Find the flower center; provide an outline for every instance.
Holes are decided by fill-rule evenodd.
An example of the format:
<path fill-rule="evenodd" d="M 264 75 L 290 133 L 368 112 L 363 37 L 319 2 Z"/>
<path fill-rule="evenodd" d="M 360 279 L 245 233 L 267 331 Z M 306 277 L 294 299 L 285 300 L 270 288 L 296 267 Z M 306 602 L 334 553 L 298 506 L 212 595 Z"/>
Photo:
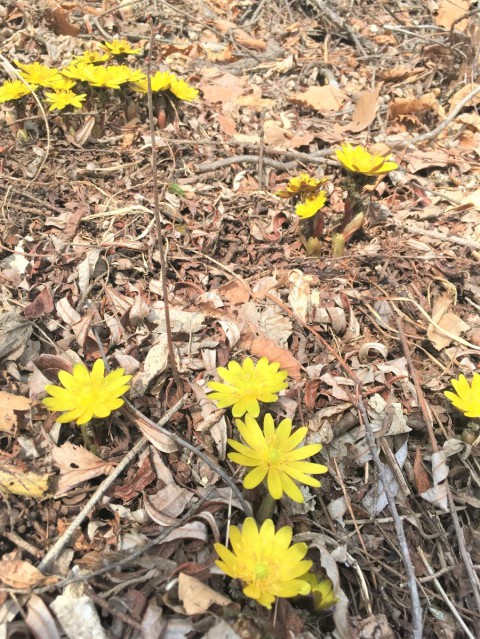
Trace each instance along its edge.
<path fill-rule="evenodd" d="M 273 465 L 277 463 L 279 459 L 280 456 L 278 451 L 274 449 L 270 449 L 269 451 L 268 449 L 268 459 L 269 463 Z"/>
<path fill-rule="evenodd" d="M 262 563 L 258 563 L 255 567 L 255 575 L 256 579 L 265 579 L 268 575 L 268 567 L 266 564 Z"/>

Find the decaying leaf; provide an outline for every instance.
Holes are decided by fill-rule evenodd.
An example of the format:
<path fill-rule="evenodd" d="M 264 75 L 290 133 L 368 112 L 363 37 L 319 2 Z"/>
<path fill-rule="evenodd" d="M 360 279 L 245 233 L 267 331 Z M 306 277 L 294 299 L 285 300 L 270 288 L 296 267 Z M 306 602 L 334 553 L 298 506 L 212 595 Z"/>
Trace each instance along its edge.
<path fill-rule="evenodd" d="M 44 497 L 49 489 L 50 474 L 39 474 L 31 472 L 25 472 L 18 469 L 11 465 L 0 465 L 0 492 L 9 493 L 15 495 L 40 499 Z"/>
<path fill-rule="evenodd" d="M 0 314 L 0 360 L 16 360 L 21 356 L 25 349 L 33 330 L 33 326 L 31 322 L 23 318 L 14 311 L 3 313 Z"/>
<path fill-rule="evenodd" d="M 186 613 L 190 615 L 197 614 L 201 614 L 205 612 L 214 604 L 221 606 L 226 606 L 232 603 L 230 599 L 218 593 L 196 578 L 180 572 L 179 577 L 179 598 L 182 602 Z"/>
<path fill-rule="evenodd" d="M 2 391 L 0 391 L 0 431 L 10 433 L 14 432 L 17 422 L 17 418 L 14 411 L 25 411 L 29 410 L 31 403 L 29 399 L 21 396 L 15 395 Z"/>
<path fill-rule="evenodd" d="M 3 584 L 12 588 L 27 589 L 36 586 L 45 582 L 48 578 L 44 575 L 35 567 L 26 561 L 18 560 L 2 560 L 0 563 L 0 580 Z"/>
<path fill-rule="evenodd" d="M 311 86 L 304 92 L 300 92 L 296 93 L 290 98 L 293 103 L 299 104 L 310 107 L 322 114 L 326 114 L 340 110 L 347 97 L 343 91 L 330 85 L 323 86 Z"/>
<path fill-rule="evenodd" d="M 66 493 L 76 486 L 88 480 L 111 472 L 115 465 L 110 462 L 106 462 L 101 459 L 83 447 L 75 445 L 69 442 L 65 442 L 62 446 L 52 448 L 52 455 L 53 461 L 60 470 L 61 474 L 58 484 L 56 494 L 57 497 Z"/>

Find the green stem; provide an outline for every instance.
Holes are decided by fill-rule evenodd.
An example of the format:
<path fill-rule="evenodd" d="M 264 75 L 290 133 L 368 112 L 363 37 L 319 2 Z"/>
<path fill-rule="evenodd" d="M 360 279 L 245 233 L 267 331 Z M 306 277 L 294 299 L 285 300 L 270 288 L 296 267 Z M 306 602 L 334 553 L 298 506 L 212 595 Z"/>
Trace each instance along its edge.
<path fill-rule="evenodd" d="M 268 491 L 267 491 L 263 498 L 262 502 L 258 510 L 256 517 L 258 524 L 263 524 L 264 521 L 272 517 L 276 504 L 276 500 L 272 497 Z"/>
<path fill-rule="evenodd" d="M 89 422 L 85 424 L 80 425 L 81 432 L 83 440 L 85 447 L 89 451 L 92 445 L 92 442 L 89 431 Z"/>

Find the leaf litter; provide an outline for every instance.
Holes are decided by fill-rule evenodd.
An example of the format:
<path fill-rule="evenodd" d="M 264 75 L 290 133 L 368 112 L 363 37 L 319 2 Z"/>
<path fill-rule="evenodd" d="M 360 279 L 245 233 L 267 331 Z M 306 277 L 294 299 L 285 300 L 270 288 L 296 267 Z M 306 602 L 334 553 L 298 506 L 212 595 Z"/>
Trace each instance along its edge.
<path fill-rule="evenodd" d="M 461 372 L 469 379 L 477 371 L 480 342 L 478 175 L 478 12 L 467 1 L 420 5 L 406 1 L 395 5 L 336 2 L 210 3 L 198 5 L 195 17 L 187 5 L 162 3 L 153 53 L 156 62 L 185 77 L 202 92 L 196 103 L 183 103 L 175 122 L 158 120 L 156 134 L 172 343 L 181 386 L 173 379 L 169 356 L 160 256 L 155 236 L 150 133 L 146 108 L 134 101 L 104 105 L 104 113 L 47 114 L 46 120 L 1 106 L 0 195 L 2 205 L 0 345 L 3 384 L 0 393 L 0 489 L 5 508 L 0 515 L 1 570 L 0 623 L 40 637 L 79 636 L 154 637 L 329 637 L 478 636 L 480 629 L 479 561 L 479 426 L 451 407 L 442 393 Z M 281 500 L 274 515 L 276 524 L 293 526 L 296 541 L 306 541 L 317 573 L 331 580 L 338 601 L 331 614 L 312 611 L 311 599 L 280 599 L 275 616 L 243 595 L 239 582 L 226 578 L 214 564 L 213 542 L 224 542 L 229 525 L 241 523 L 243 503 L 207 461 L 212 461 L 239 485 L 241 477 L 225 455 L 234 420 L 207 398 L 206 385 L 227 362 L 249 356 L 279 362 L 291 382 L 271 408 L 274 415 L 308 427 L 307 442 L 324 444 L 318 459 L 330 468 L 319 489 L 309 487 L 304 505 Z M 1 6 L 2 60 L 54 64 L 79 54 L 88 43 L 121 36 L 148 50 L 150 27 L 146 3 L 47 5 L 36 12 L 24 5 Z M 105 355 L 134 376 L 127 406 L 94 431 L 94 449 L 84 448 L 79 429 L 56 423 L 40 404 L 44 385 L 57 382 L 57 372 Z M 343 257 L 331 257 L 330 240 L 344 210 L 344 185 L 334 152 L 344 140 L 394 157 L 400 168 L 367 187 L 368 222 L 349 242 Z M 329 201 L 319 257 L 307 257 L 293 207 L 273 195 L 294 175 L 304 172 L 329 177 Z M 411 581 L 400 554 L 399 520 L 410 552 L 423 619 L 422 635 L 415 626 Z M 88 502 L 142 436 L 149 440 L 97 502 Z M 166 428 L 205 453 L 206 460 L 154 427 L 184 393 L 189 400 L 169 418 Z M 85 506 L 86 514 L 58 555 L 47 561 L 49 552 Z M 357 400 L 360 391 L 372 431 L 374 451 Z M 244 499 L 258 509 L 260 494 L 244 490 Z M 8 590 L 22 593 L 15 606 Z"/>

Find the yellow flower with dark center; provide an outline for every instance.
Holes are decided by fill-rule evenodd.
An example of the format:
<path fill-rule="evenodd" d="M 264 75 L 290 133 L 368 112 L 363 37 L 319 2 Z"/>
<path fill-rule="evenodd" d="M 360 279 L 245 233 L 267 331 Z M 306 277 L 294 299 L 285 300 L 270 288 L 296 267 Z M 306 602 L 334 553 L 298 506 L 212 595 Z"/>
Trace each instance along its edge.
<path fill-rule="evenodd" d="M 114 56 L 133 54 L 138 54 L 142 53 L 142 48 L 134 48 L 127 40 L 123 39 L 115 39 L 110 42 L 105 42 L 99 46 L 104 50 Z"/>
<path fill-rule="evenodd" d="M 177 98 L 184 101 L 192 101 L 198 97 L 199 91 L 190 85 L 184 80 L 177 77 L 178 76 L 173 75 L 173 79 L 171 81 L 169 89 L 172 94 Z"/>
<path fill-rule="evenodd" d="M 305 219 L 312 217 L 325 205 L 327 199 L 327 195 L 325 191 L 321 190 L 313 194 L 306 194 L 302 196 L 300 201 L 295 205 L 295 212 L 300 218 Z"/>
<path fill-rule="evenodd" d="M 308 549 L 305 543 L 291 544 L 293 533 L 291 527 L 285 526 L 276 533 L 272 520 L 267 519 L 259 530 L 254 518 L 248 518 L 244 521 L 241 532 L 235 525 L 230 528 L 230 540 L 232 551 L 219 542 L 213 545 L 220 559 L 215 562 L 219 568 L 232 578 L 241 580 L 244 585 L 242 593 L 270 609 L 276 597 L 289 598 L 301 595 L 309 595 L 310 585 L 301 576 L 312 567 L 312 561 L 304 559 Z"/>
<path fill-rule="evenodd" d="M 275 193 L 275 195 L 284 198 L 290 198 L 305 194 L 315 194 L 323 184 L 328 181 L 328 178 L 324 178 L 318 179 L 311 176 L 307 173 L 303 173 L 290 179 L 286 188 Z"/>
<path fill-rule="evenodd" d="M 321 464 L 303 461 L 319 452 L 322 448 L 321 444 L 300 445 L 307 435 L 308 430 L 305 426 L 300 428 L 292 434 L 292 423 L 290 419 L 283 419 L 276 429 L 271 413 L 264 416 L 263 433 L 258 423 L 251 415 L 245 414 L 245 423 L 238 419 L 234 421 L 245 444 L 229 439 L 228 443 L 236 452 L 228 453 L 228 458 L 241 465 L 248 467 L 254 467 L 245 477 L 243 482 L 245 489 L 252 489 L 257 486 L 266 478 L 268 491 L 275 500 L 280 499 L 284 493 L 293 500 L 300 503 L 305 500 L 295 481 L 314 487 L 320 487 L 321 483 L 310 475 L 327 473 L 328 468 Z"/>
<path fill-rule="evenodd" d="M 445 391 L 444 394 L 456 408 L 463 412 L 466 417 L 476 418 L 480 417 L 480 374 L 474 372 L 471 385 L 462 373 L 458 379 L 452 379 L 451 382 L 456 392 Z"/>
<path fill-rule="evenodd" d="M 232 413 L 234 417 L 241 417 L 247 412 L 254 417 L 258 417 L 260 410 L 259 401 L 269 403 L 277 400 L 279 391 L 284 389 L 289 385 L 285 380 L 288 373 L 279 369 L 280 364 L 275 362 L 270 363 L 266 357 L 262 357 L 255 366 L 251 358 L 246 358 L 241 366 L 235 361 L 228 362 L 227 368 L 221 367 L 217 368 L 218 375 L 227 383 L 222 383 L 211 381 L 206 385 L 215 392 L 209 394 L 209 398 L 215 400 L 219 408 L 232 407 Z"/>
<path fill-rule="evenodd" d="M 151 89 L 153 93 L 169 90 L 173 78 L 175 77 L 173 73 L 159 71 L 150 77 Z M 141 93 L 147 93 L 148 91 L 147 78 L 145 77 L 139 81 L 135 82 L 133 86 L 134 90 Z"/>
<path fill-rule="evenodd" d="M 62 110 L 68 106 L 72 106 L 78 108 L 82 108 L 82 103 L 86 98 L 86 94 L 77 94 L 70 90 L 56 90 L 53 92 L 45 92 L 45 101 L 50 105 L 48 110 L 56 110 L 54 109 Z"/>
<path fill-rule="evenodd" d="M 49 87 L 53 78 L 60 74 L 57 68 L 50 68 L 38 62 L 36 62 L 29 64 L 25 64 L 18 62 L 14 63 L 21 69 L 20 74 L 24 80 L 32 85 L 36 85 L 44 87 Z"/>
<path fill-rule="evenodd" d="M 327 610 L 333 607 L 339 600 L 335 595 L 332 581 L 329 579 L 318 580 L 317 576 L 313 573 L 309 572 L 302 577 L 311 587 L 311 594 L 314 604 L 314 608 L 316 611 Z"/>
<path fill-rule="evenodd" d="M 107 61 L 112 57 L 110 53 L 106 52 L 106 54 L 96 50 L 88 50 L 79 55 L 74 57 L 74 60 L 78 62 L 83 62 L 89 64 L 96 64 L 101 63 Z"/>
<path fill-rule="evenodd" d="M 74 421 L 79 425 L 87 424 L 92 418 L 106 418 L 115 410 L 121 407 L 125 401 L 120 397 L 128 391 L 131 375 L 125 375 L 123 368 L 116 369 L 105 376 L 105 367 L 102 359 L 97 359 L 94 364 L 91 373 L 84 364 L 76 364 L 71 374 L 63 370 L 58 373 L 59 382 L 64 386 L 54 385 L 46 385 L 45 390 L 51 396 L 42 400 L 44 405 L 51 411 L 60 412 L 67 411 L 56 420 L 63 423 Z"/>
<path fill-rule="evenodd" d="M 383 157 L 385 156 L 371 154 L 365 147 L 361 145 L 353 147 L 350 143 L 343 144 L 341 149 L 335 151 L 337 158 L 346 169 L 352 172 L 370 176 L 380 175 L 389 172 L 398 168 L 398 164 L 392 160 L 391 156 Z"/>
<path fill-rule="evenodd" d="M 31 93 L 30 89 L 20 80 L 9 80 L 0 85 L 0 103 L 2 103 L 19 99 Z M 32 86 L 32 90 L 36 88 L 36 86 Z"/>

